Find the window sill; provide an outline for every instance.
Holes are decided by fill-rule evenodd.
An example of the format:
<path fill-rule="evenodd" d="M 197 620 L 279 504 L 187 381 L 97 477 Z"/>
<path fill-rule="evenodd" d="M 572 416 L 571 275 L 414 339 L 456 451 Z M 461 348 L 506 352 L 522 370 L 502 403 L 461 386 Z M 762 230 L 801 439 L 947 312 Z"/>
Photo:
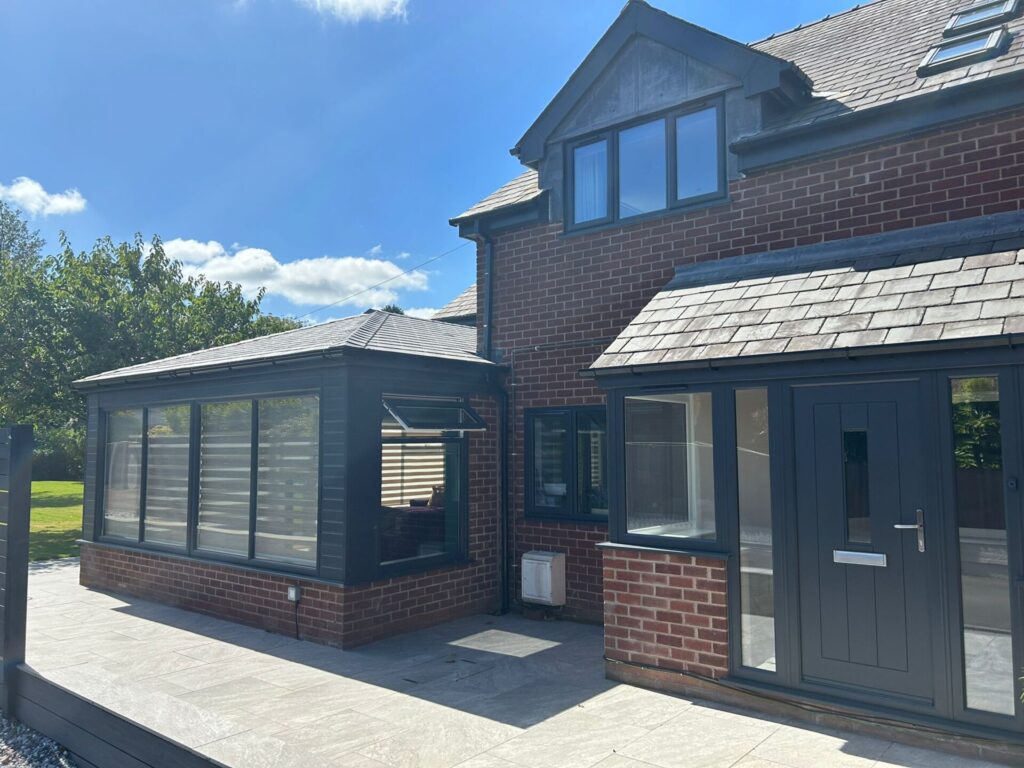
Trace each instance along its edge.
<path fill-rule="evenodd" d="M 206 563 L 240 569 L 257 573 L 333 585 L 343 585 L 342 582 L 320 578 L 315 570 L 294 568 L 276 567 L 272 564 L 219 557 L 194 552 L 190 554 L 181 549 L 162 547 L 103 537 L 95 541 L 79 539 L 78 544 L 86 544 L 111 549 L 141 553 L 194 563 Z"/>
<path fill-rule="evenodd" d="M 706 549 L 690 547 L 661 547 L 608 541 L 595 545 L 601 549 L 622 549 L 636 551 L 699 557 L 727 561 L 732 557 L 731 553 L 715 549 Z"/>
<path fill-rule="evenodd" d="M 359 583 L 368 583 L 379 580 L 426 573 L 426 572 L 461 568 L 471 565 L 475 562 L 471 558 L 461 555 L 439 555 L 428 558 L 418 559 L 378 566 L 377 573 L 370 579 Z"/>
<path fill-rule="evenodd" d="M 525 512 L 523 520 L 535 522 L 553 522 L 572 523 L 597 526 L 602 527 L 607 527 L 609 518 L 590 515 L 577 515 L 539 512 Z"/>

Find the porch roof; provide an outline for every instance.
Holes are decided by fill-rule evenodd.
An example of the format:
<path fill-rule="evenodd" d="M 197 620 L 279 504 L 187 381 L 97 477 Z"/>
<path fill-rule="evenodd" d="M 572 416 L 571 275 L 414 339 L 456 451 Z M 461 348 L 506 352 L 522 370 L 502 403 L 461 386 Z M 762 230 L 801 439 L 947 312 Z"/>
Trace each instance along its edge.
<path fill-rule="evenodd" d="M 685 269 L 646 306 L 594 363 L 591 369 L 602 370 L 691 361 L 705 361 L 795 353 L 879 347 L 999 336 L 1024 333 L 1024 250 L 1000 250 L 953 257 L 948 249 L 867 259 L 849 265 L 713 283 L 687 284 Z"/>

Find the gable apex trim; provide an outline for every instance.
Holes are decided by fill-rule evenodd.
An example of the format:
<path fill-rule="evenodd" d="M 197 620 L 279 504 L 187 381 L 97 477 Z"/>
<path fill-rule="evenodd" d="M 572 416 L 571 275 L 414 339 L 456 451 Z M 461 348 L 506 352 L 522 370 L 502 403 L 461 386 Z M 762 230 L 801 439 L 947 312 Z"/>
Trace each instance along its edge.
<path fill-rule="evenodd" d="M 630 0 L 620 14 L 536 120 L 510 152 L 527 166 L 534 166 L 543 155 L 547 139 L 617 56 L 634 38 L 642 36 L 679 51 L 710 66 L 733 75 L 742 83 L 744 94 L 750 98 L 776 91 L 788 100 L 810 96 L 811 80 L 792 62 L 783 60 L 654 8 L 642 0 Z"/>

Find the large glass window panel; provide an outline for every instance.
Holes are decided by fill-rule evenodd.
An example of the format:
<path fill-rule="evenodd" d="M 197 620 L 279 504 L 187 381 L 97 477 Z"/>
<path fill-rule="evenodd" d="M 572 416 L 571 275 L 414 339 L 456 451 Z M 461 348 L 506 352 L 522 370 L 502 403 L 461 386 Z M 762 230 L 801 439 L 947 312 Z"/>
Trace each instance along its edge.
<path fill-rule="evenodd" d="M 608 216 L 608 144 L 605 139 L 573 148 L 573 165 L 574 223 L 582 223 L 603 219 Z"/>
<path fill-rule="evenodd" d="M 421 431 L 406 432 L 387 409 L 381 427 L 381 484 L 378 532 L 379 557 L 381 565 L 392 565 L 445 555 L 455 555 L 459 553 L 464 501 L 463 451 L 464 439 L 446 431 L 427 434 Z"/>
<path fill-rule="evenodd" d="M 625 457 L 626 525 L 628 533 L 677 538 L 712 539 L 716 538 L 712 421 L 712 397 L 710 393 L 672 393 L 626 397 L 625 402 Z"/>
<path fill-rule="evenodd" d="M 143 414 L 141 409 L 112 410 L 107 417 L 104 473 L 103 518 L 104 535 L 138 541 L 141 500 L 142 440 Z"/>
<path fill-rule="evenodd" d="M 624 130 L 619 133 L 618 150 L 619 217 L 623 218 L 663 209 L 667 207 L 666 176 L 666 132 L 664 120 L 658 120 Z"/>
<path fill-rule="evenodd" d="M 221 403 L 209 403 L 201 405 L 201 424 L 199 470 L 199 500 L 197 546 L 201 550 L 247 558 L 250 522 L 250 492 L 252 436 L 252 403 L 247 400 Z"/>
<path fill-rule="evenodd" d="M 742 663 L 746 666 L 772 671 L 776 670 L 771 489 L 771 471 L 769 437 L 768 394 L 764 388 L 735 391 L 738 502 L 740 550 L 741 626 Z"/>
<path fill-rule="evenodd" d="M 608 489 L 606 441 L 607 426 L 605 410 L 598 411 L 578 411 L 576 419 L 576 448 L 577 514 L 608 517 Z"/>
<path fill-rule="evenodd" d="M 146 510 L 144 528 L 144 538 L 147 542 L 184 548 L 186 544 L 189 494 L 189 451 L 191 419 L 191 406 L 187 404 L 148 408 L 147 436 Z"/>
<path fill-rule="evenodd" d="M 719 192 L 721 172 L 722 152 L 718 124 L 718 109 L 713 107 L 682 115 L 676 119 L 676 197 L 680 201 L 707 196 Z"/>
<path fill-rule="evenodd" d="M 959 539 L 966 702 L 968 708 L 1011 715 L 1015 712 L 1015 670 L 1013 666 L 1008 551 L 1004 499 L 999 380 L 993 377 L 953 378 L 951 385 L 957 518 Z"/>
<path fill-rule="evenodd" d="M 319 398 L 314 396 L 299 396 L 258 401 L 258 434 L 255 557 L 259 559 L 312 568 L 316 566 L 319 487 Z"/>
<path fill-rule="evenodd" d="M 570 486 L 567 474 L 569 467 L 569 435 L 571 420 L 569 412 L 536 415 L 532 419 L 532 443 L 530 447 L 532 456 L 532 505 L 534 510 L 567 515 L 570 511 Z"/>

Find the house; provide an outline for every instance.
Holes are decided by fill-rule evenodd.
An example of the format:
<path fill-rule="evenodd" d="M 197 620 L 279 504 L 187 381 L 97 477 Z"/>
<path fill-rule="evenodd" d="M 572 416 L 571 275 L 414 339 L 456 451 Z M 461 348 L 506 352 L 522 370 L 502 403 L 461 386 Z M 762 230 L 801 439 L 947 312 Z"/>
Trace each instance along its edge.
<path fill-rule="evenodd" d="M 85 379 L 90 418 L 83 580 L 342 645 L 518 600 L 519 562 L 528 550 L 554 550 L 566 554 L 565 618 L 604 622 L 607 675 L 654 687 L 798 707 L 819 716 L 899 723 L 967 738 L 1024 743 L 1024 715 L 1016 679 L 1024 664 L 1024 548 L 1019 481 L 1024 469 L 1024 34 L 1020 1 L 879 0 L 747 46 L 632 0 L 511 151 L 527 170 L 451 222 L 477 243 L 477 284 L 431 322 L 367 316 Z M 314 466 L 312 394 L 319 395 L 319 507 L 289 487 L 293 473 Z M 148 537 L 150 477 L 159 478 L 157 532 L 176 514 L 176 550 Z M 264 438 L 263 396 L 287 400 Z M 187 438 L 161 410 L 183 404 L 190 417 Z M 178 460 L 150 466 L 167 438 L 180 440 Z M 416 480 L 389 480 L 417 459 Z M 243 395 L 242 415 L 218 403 Z M 298 604 L 287 602 L 287 586 L 302 587 Z"/>

